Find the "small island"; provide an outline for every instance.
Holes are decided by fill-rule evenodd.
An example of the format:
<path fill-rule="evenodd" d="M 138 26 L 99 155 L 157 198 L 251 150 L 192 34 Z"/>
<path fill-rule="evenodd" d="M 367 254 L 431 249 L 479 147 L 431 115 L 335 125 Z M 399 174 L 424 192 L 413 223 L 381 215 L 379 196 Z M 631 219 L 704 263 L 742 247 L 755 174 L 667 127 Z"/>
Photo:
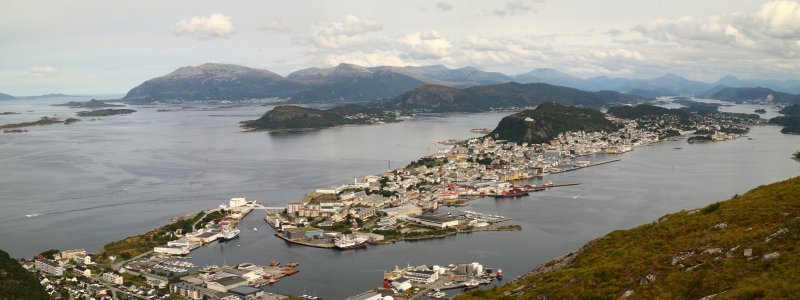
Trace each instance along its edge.
<path fill-rule="evenodd" d="M 113 115 L 128 114 L 136 112 L 136 110 L 128 109 L 102 109 L 98 110 L 86 111 L 81 111 L 76 113 L 78 116 L 87 117 L 110 116 Z"/>
<path fill-rule="evenodd" d="M 21 113 L 13 112 L 0 112 L 0 115 L 14 115 L 19 114 Z"/>
<path fill-rule="evenodd" d="M 765 109 L 761 108 L 757 109 L 753 112 L 760 114 L 765 114 L 767 111 Z"/>
<path fill-rule="evenodd" d="M 45 116 L 36 121 L 32 122 L 25 122 L 12 124 L 0 125 L 0 129 L 12 129 L 33 126 L 38 126 L 55 124 L 59 123 L 63 123 L 63 121 L 59 119 Z"/>
<path fill-rule="evenodd" d="M 261 130 L 276 131 L 301 131 L 333 127 L 343 125 L 374 124 L 397 121 L 393 115 L 359 105 L 351 104 L 325 110 L 304 107 L 292 105 L 281 105 L 266 113 L 258 119 L 241 122 L 241 127 L 255 131 Z"/>
<path fill-rule="evenodd" d="M 92 100 L 85 102 L 70 101 L 70 102 L 59 104 L 54 104 L 51 106 L 64 106 L 72 108 L 89 108 L 93 109 L 98 108 L 119 107 L 123 107 L 125 105 L 117 104 L 111 104 L 104 101 L 97 100 L 93 98 Z"/>

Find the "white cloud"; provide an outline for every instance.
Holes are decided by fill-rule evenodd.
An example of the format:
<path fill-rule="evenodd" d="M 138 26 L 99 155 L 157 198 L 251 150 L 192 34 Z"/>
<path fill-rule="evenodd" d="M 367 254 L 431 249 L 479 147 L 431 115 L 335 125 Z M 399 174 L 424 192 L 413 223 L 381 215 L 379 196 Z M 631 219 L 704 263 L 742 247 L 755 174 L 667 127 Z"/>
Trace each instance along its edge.
<path fill-rule="evenodd" d="M 173 29 L 174 33 L 180 36 L 189 36 L 197 40 L 204 40 L 220 38 L 228 38 L 235 32 L 235 28 L 229 17 L 218 13 L 214 13 L 207 17 L 194 17 L 188 20 L 182 20 L 176 23 Z"/>
<path fill-rule="evenodd" d="M 697 18 L 690 16 L 686 16 L 674 19 L 662 19 L 648 24 L 635 26 L 633 30 L 652 40 L 684 46 L 685 45 L 701 48 L 707 48 L 714 45 L 738 49 L 776 54 L 786 57 L 800 57 L 800 48 L 797 43 L 800 39 L 800 3 L 786 0 L 768 2 L 762 5 L 758 11 L 750 13 L 735 13 L 718 15 L 705 18 Z"/>
<path fill-rule="evenodd" d="M 32 66 L 29 71 L 29 75 L 33 76 L 34 77 L 48 77 L 56 75 L 60 73 L 60 70 L 52 66 Z"/>
<path fill-rule="evenodd" d="M 445 12 L 449 11 L 453 9 L 453 5 L 447 2 L 438 2 L 436 5 L 436 7 L 439 11 L 444 12 Z"/>
<path fill-rule="evenodd" d="M 779 38 L 800 39 L 800 3 L 792 1 L 772 1 L 761 6 L 760 10 L 756 13 L 754 17 L 758 22 L 764 26 L 765 32 L 772 37 Z"/>
<path fill-rule="evenodd" d="M 367 33 L 381 30 L 383 26 L 365 17 L 359 17 L 352 15 L 346 15 L 342 21 L 328 22 L 319 23 L 313 28 L 311 42 L 320 47 L 333 49 L 342 48 L 358 45 L 365 42 Z"/>
<path fill-rule="evenodd" d="M 405 36 L 401 41 L 404 46 L 409 56 L 415 59 L 439 59 L 449 57 L 452 45 L 449 41 L 440 36 L 437 31 L 427 31 L 425 32 L 418 32 L 411 34 Z"/>
<path fill-rule="evenodd" d="M 644 56 L 638 51 L 630 50 L 619 48 L 619 49 L 600 51 L 597 50 L 592 52 L 592 57 L 602 60 L 608 60 L 631 61 L 640 61 L 644 60 Z"/>

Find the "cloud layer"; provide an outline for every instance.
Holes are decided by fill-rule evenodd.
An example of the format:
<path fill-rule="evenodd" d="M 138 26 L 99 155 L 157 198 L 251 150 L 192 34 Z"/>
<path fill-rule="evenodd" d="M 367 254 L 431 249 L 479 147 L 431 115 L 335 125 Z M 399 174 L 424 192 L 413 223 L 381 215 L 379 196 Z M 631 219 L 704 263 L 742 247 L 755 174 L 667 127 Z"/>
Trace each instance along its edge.
<path fill-rule="evenodd" d="M 229 17 L 218 13 L 214 13 L 207 17 L 194 17 L 188 20 L 184 19 L 176 23 L 173 29 L 174 33 L 180 36 L 188 36 L 198 40 L 205 40 L 221 38 L 228 38 L 235 32 L 235 28 Z"/>

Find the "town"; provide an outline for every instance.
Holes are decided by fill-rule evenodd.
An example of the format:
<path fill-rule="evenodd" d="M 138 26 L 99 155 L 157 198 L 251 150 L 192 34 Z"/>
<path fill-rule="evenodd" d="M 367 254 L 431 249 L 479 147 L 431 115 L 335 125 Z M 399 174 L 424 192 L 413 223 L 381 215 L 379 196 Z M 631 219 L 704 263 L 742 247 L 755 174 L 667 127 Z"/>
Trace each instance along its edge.
<path fill-rule="evenodd" d="M 125 298 L 152 299 L 283 299 L 291 296 L 267 293 L 259 287 L 276 283 L 300 271 L 298 262 L 271 262 L 265 265 L 242 263 L 229 266 L 196 266 L 186 257 L 193 250 L 212 243 L 232 241 L 240 235 L 239 220 L 256 210 L 266 211 L 265 221 L 275 229 L 274 235 L 290 243 L 341 251 L 408 240 L 444 237 L 465 232 L 522 230 L 520 225 L 500 225 L 511 218 L 461 209 L 472 201 L 483 198 L 515 198 L 557 187 L 580 184 L 544 181 L 545 176 L 617 161 L 616 155 L 668 139 L 679 139 L 683 136 L 710 136 L 712 141 L 735 139 L 748 131 L 747 125 L 755 125 L 759 122 L 743 114 L 718 114 L 693 115 L 689 121 L 670 115 L 623 119 L 606 115 L 619 129 L 614 132 L 563 132 L 550 142 L 541 144 L 516 143 L 496 139 L 490 135 L 451 143 L 447 147 L 398 169 L 354 179 L 352 183 L 320 188 L 285 206 L 267 207 L 245 198 L 234 198 L 214 209 L 177 217 L 169 224 L 144 234 L 107 244 L 99 254 L 91 255 L 83 249 L 46 251 L 34 259 L 21 261 L 25 268 L 38 273 L 40 281 L 54 298 L 118 299 Z M 503 277 L 501 269 L 485 269 L 477 263 L 459 265 L 397 268 L 385 274 L 384 287 L 357 296 L 352 299 L 382 299 L 388 295 L 402 299 L 413 299 L 423 295 L 436 298 L 444 297 L 442 290 L 475 287 Z M 540 179 L 541 185 L 532 184 L 531 179 Z M 603 154 L 601 161 L 594 154 Z"/>

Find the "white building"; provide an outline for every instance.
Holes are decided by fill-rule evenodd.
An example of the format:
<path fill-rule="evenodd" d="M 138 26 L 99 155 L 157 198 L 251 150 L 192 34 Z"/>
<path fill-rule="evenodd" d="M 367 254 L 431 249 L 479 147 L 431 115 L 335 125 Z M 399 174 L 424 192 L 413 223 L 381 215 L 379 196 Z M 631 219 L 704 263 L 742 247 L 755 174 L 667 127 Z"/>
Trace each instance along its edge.
<path fill-rule="evenodd" d="M 409 289 L 412 287 L 411 282 L 413 282 L 409 279 L 404 277 L 401 277 L 391 282 L 392 286 L 392 287 L 401 292 Z"/>
<path fill-rule="evenodd" d="M 246 206 L 247 202 L 246 198 L 242 197 L 243 198 L 231 198 L 229 202 L 229 206 L 230 208 L 234 208 L 239 207 Z"/>
<path fill-rule="evenodd" d="M 154 252 L 156 253 L 172 255 L 186 255 L 190 253 L 190 252 L 189 248 L 185 247 L 180 247 L 160 246 L 156 246 L 158 247 L 154 247 Z"/>
<path fill-rule="evenodd" d="M 108 272 L 104 273 L 103 273 L 101 277 L 104 281 L 120 285 L 123 284 L 123 277 L 120 275 L 115 273 Z"/>
<path fill-rule="evenodd" d="M 435 271 L 431 270 L 421 270 L 419 271 L 413 270 L 406 272 L 404 276 L 409 279 L 413 282 L 423 284 L 429 284 L 435 282 L 439 277 L 439 273 Z"/>
<path fill-rule="evenodd" d="M 62 276 L 64 271 L 63 267 L 54 261 L 47 259 L 37 259 L 35 262 L 35 269 L 36 269 L 42 272 L 57 276 Z"/>

